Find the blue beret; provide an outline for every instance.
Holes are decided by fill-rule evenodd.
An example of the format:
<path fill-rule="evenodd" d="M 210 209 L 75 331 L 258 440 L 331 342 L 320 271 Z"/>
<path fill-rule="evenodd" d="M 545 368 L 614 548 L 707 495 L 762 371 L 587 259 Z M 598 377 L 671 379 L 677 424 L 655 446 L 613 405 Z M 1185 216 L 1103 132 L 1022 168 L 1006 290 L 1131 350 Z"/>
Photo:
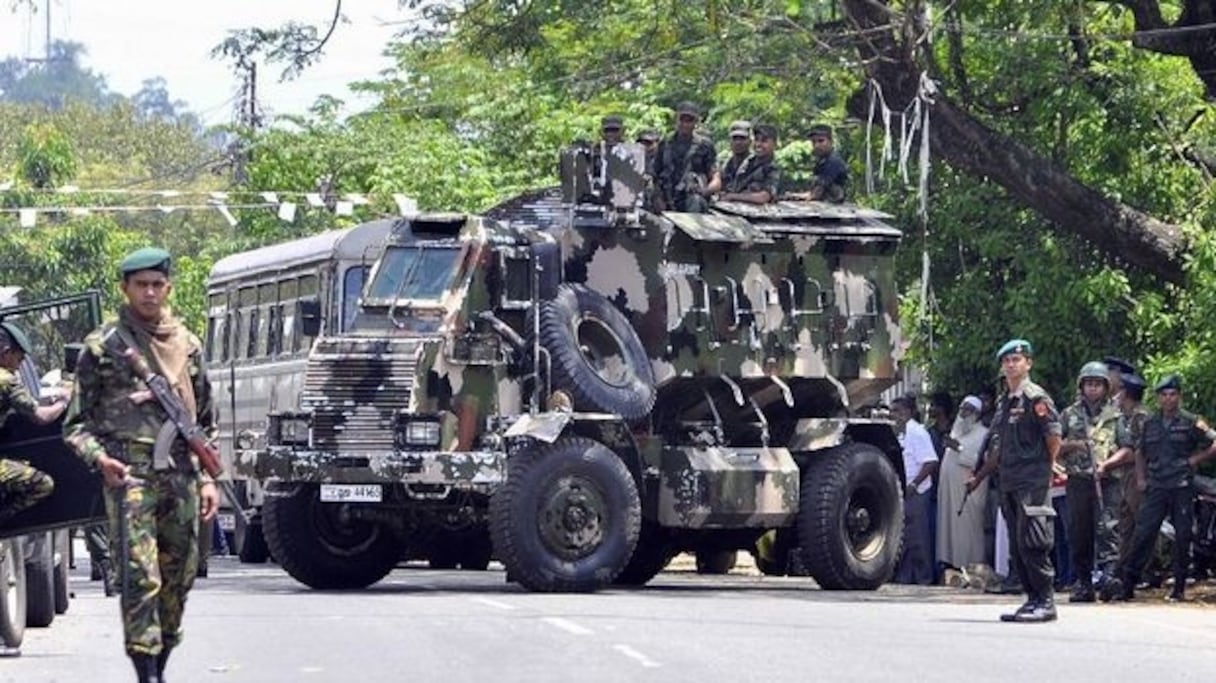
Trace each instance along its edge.
<path fill-rule="evenodd" d="M 152 247 L 145 247 L 129 253 L 122 261 L 120 265 L 120 275 L 125 276 L 142 270 L 157 270 L 169 276 L 171 266 L 171 258 L 169 253 L 163 249 Z"/>
<path fill-rule="evenodd" d="M 1029 357 L 1033 357 L 1033 348 L 1030 342 L 1024 339 L 1014 339 L 1007 342 L 1000 348 L 996 354 L 996 359 L 999 363 L 1006 355 L 1013 353 L 1019 353 Z"/>
<path fill-rule="evenodd" d="M 1137 388 L 1143 390 L 1146 386 L 1145 380 L 1136 374 L 1123 373 L 1121 376 L 1122 385 L 1126 388 Z"/>
<path fill-rule="evenodd" d="M 1155 391 L 1159 393 L 1168 390 L 1182 391 L 1182 386 L 1180 378 L 1175 374 L 1170 374 L 1163 378 L 1155 387 Z"/>
<path fill-rule="evenodd" d="M 1114 356 L 1107 356 L 1102 359 L 1102 362 L 1112 369 L 1116 369 L 1123 374 L 1136 374 L 1136 369 L 1132 364 L 1125 360 Z"/>
<path fill-rule="evenodd" d="M 17 326 L 13 323 L 9 322 L 0 323 L 0 328 L 8 337 L 11 341 L 12 345 L 17 347 L 21 351 L 27 354 L 30 353 L 32 345 L 26 334 Z"/>

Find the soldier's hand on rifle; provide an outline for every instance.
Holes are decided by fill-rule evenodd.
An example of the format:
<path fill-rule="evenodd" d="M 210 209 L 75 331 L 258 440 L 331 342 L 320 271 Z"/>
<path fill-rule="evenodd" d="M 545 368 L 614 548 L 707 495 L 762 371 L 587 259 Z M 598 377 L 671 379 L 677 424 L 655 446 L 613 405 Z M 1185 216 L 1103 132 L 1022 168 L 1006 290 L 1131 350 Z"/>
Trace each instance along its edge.
<path fill-rule="evenodd" d="M 979 485 L 981 481 L 975 474 L 971 474 L 966 480 L 964 484 L 966 492 L 969 494 L 975 490 Z"/>
<path fill-rule="evenodd" d="M 98 467 L 102 474 L 106 486 L 110 488 L 119 488 L 125 485 L 129 472 L 128 466 L 124 463 L 107 455 L 102 455 L 98 457 L 97 463 Z"/>
<path fill-rule="evenodd" d="M 200 502 L 200 514 L 204 522 L 209 522 L 217 515 L 219 504 L 219 494 L 216 486 L 214 482 L 208 481 L 200 484 L 199 492 Z"/>

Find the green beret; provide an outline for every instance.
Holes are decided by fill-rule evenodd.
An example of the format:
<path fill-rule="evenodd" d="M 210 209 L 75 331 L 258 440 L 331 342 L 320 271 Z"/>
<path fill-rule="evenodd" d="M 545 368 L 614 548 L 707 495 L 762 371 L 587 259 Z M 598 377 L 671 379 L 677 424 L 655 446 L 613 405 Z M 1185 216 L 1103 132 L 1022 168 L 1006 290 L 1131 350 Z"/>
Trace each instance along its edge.
<path fill-rule="evenodd" d="M 1156 385 L 1155 390 L 1158 393 L 1168 390 L 1182 391 L 1181 379 L 1175 374 L 1169 374 Z"/>
<path fill-rule="evenodd" d="M 129 253 L 122 261 L 120 265 L 120 273 L 123 277 L 139 271 L 148 270 L 159 271 L 169 276 L 171 268 L 171 256 L 166 250 L 154 247 L 145 247 Z"/>
<path fill-rule="evenodd" d="M 1033 348 L 1030 342 L 1024 339 L 1013 339 L 1002 345 L 996 354 L 996 359 L 999 363 L 1006 355 L 1013 353 L 1019 353 L 1028 357 L 1033 357 Z"/>
<path fill-rule="evenodd" d="M 8 322 L 0 323 L 0 328 L 7 336 L 13 346 L 15 346 L 24 353 L 29 354 L 31 350 L 32 345 L 26 334 L 18 327 L 14 323 Z"/>

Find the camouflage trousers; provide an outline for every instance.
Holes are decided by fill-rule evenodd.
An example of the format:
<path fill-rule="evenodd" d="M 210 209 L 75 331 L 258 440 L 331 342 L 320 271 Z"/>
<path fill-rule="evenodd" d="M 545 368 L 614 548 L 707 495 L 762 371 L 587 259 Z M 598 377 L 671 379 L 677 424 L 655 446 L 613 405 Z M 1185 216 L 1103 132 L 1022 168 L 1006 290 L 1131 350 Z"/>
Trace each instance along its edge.
<path fill-rule="evenodd" d="M 194 473 L 172 472 L 152 472 L 132 477 L 132 483 L 122 489 L 108 491 L 106 505 L 110 528 L 111 553 L 116 562 L 122 598 L 120 603 L 127 654 L 155 655 L 178 646 L 182 639 L 182 619 L 187 595 L 194 582 L 198 560 L 199 499 L 197 477 Z"/>
<path fill-rule="evenodd" d="M 0 522 L 7 521 L 22 511 L 31 507 L 50 495 L 55 484 L 50 476 L 20 461 L 5 459 L 0 459 Z"/>

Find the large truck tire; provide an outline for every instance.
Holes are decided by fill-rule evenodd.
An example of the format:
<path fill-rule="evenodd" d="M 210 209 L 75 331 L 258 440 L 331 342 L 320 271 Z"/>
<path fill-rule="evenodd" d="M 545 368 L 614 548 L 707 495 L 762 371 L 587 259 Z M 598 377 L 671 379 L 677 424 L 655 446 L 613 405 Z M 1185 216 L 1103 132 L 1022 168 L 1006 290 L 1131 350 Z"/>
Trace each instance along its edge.
<path fill-rule="evenodd" d="M 26 581 L 26 623 L 28 627 L 41 628 L 50 626 L 55 619 L 55 609 L 54 549 L 50 532 L 44 532 L 30 537 L 32 541 L 31 555 L 25 565 Z"/>
<path fill-rule="evenodd" d="M 319 487 L 314 484 L 300 484 L 286 487 L 276 495 L 268 496 L 263 505 L 263 524 L 266 541 L 272 554 L 287 573 L 300 582 L 314 589 L 331 590 L 357 589 L 372 585 L 390 573 L 401 555 L 402 548 L 395 535 L 383 526 L 359 520 L 348 519 L 343 504 L 323 503 L 319 500 Z"/>
<path fill-rule="evenodd" d="M 638 539 L 641 516 L 637 487 L 626 465 L 606 446 L 584 437 L 562 438 L 552 444 L 539 443 L 522 450 L 509 460 L 507 480 L 490 500 L 491 535 L 496 556 L 506 566 L 508 577 L 535 592 L 589 592 L 610 584 L 625 567 L 634 552 Z"/>
<path fill-rule="evenodd" d="M 576 410 L 616 414 L 630 422 L 637 422 L 648 416 L 655 403 L 656 395 L 654 375 L 646 350 L 627 318 L 605 297 L 581 285 L 562 284 L 553 299 L 541 304 L 539 328 L 541 344 L 551 355 L 551 386 L 569 392 Z"/>
<path fill-rule="evenodd" d="M 9 648 L 18 648 L 22 643 L 27 621 L 26 589 L 22 540 L 18 538 L 0 539 L 0 643 Z"/>
<path fill-rule="evenodd" d="M 894 572 L 901 550 L 903 530 L 902 488 L 897 472 L 881 450 L 869 444 L 851 443 L 829 449 L 813 457 L 804 473 L 797 524 L 803 564 L 821 587 L 831 590 L 873 590 L 888 580 Z"/>
<path fill-rule="evenodd" d="M 639 536 L 634 552 L 629 561 L 613 582 L 618 585 L 639 587 L 646 584 L 667 567 L 677 553 L 668 534 L 658 523 L 643 519 L 641 524 Z"/>
<path fill-rule="evenodd" d="M 68 530 L 62 529 L 54 532 L 54 592 L 55 614 L 60 615 L 66 613 L 69 608 L 71 599 L 69 581 L 71 535 Z"/>

